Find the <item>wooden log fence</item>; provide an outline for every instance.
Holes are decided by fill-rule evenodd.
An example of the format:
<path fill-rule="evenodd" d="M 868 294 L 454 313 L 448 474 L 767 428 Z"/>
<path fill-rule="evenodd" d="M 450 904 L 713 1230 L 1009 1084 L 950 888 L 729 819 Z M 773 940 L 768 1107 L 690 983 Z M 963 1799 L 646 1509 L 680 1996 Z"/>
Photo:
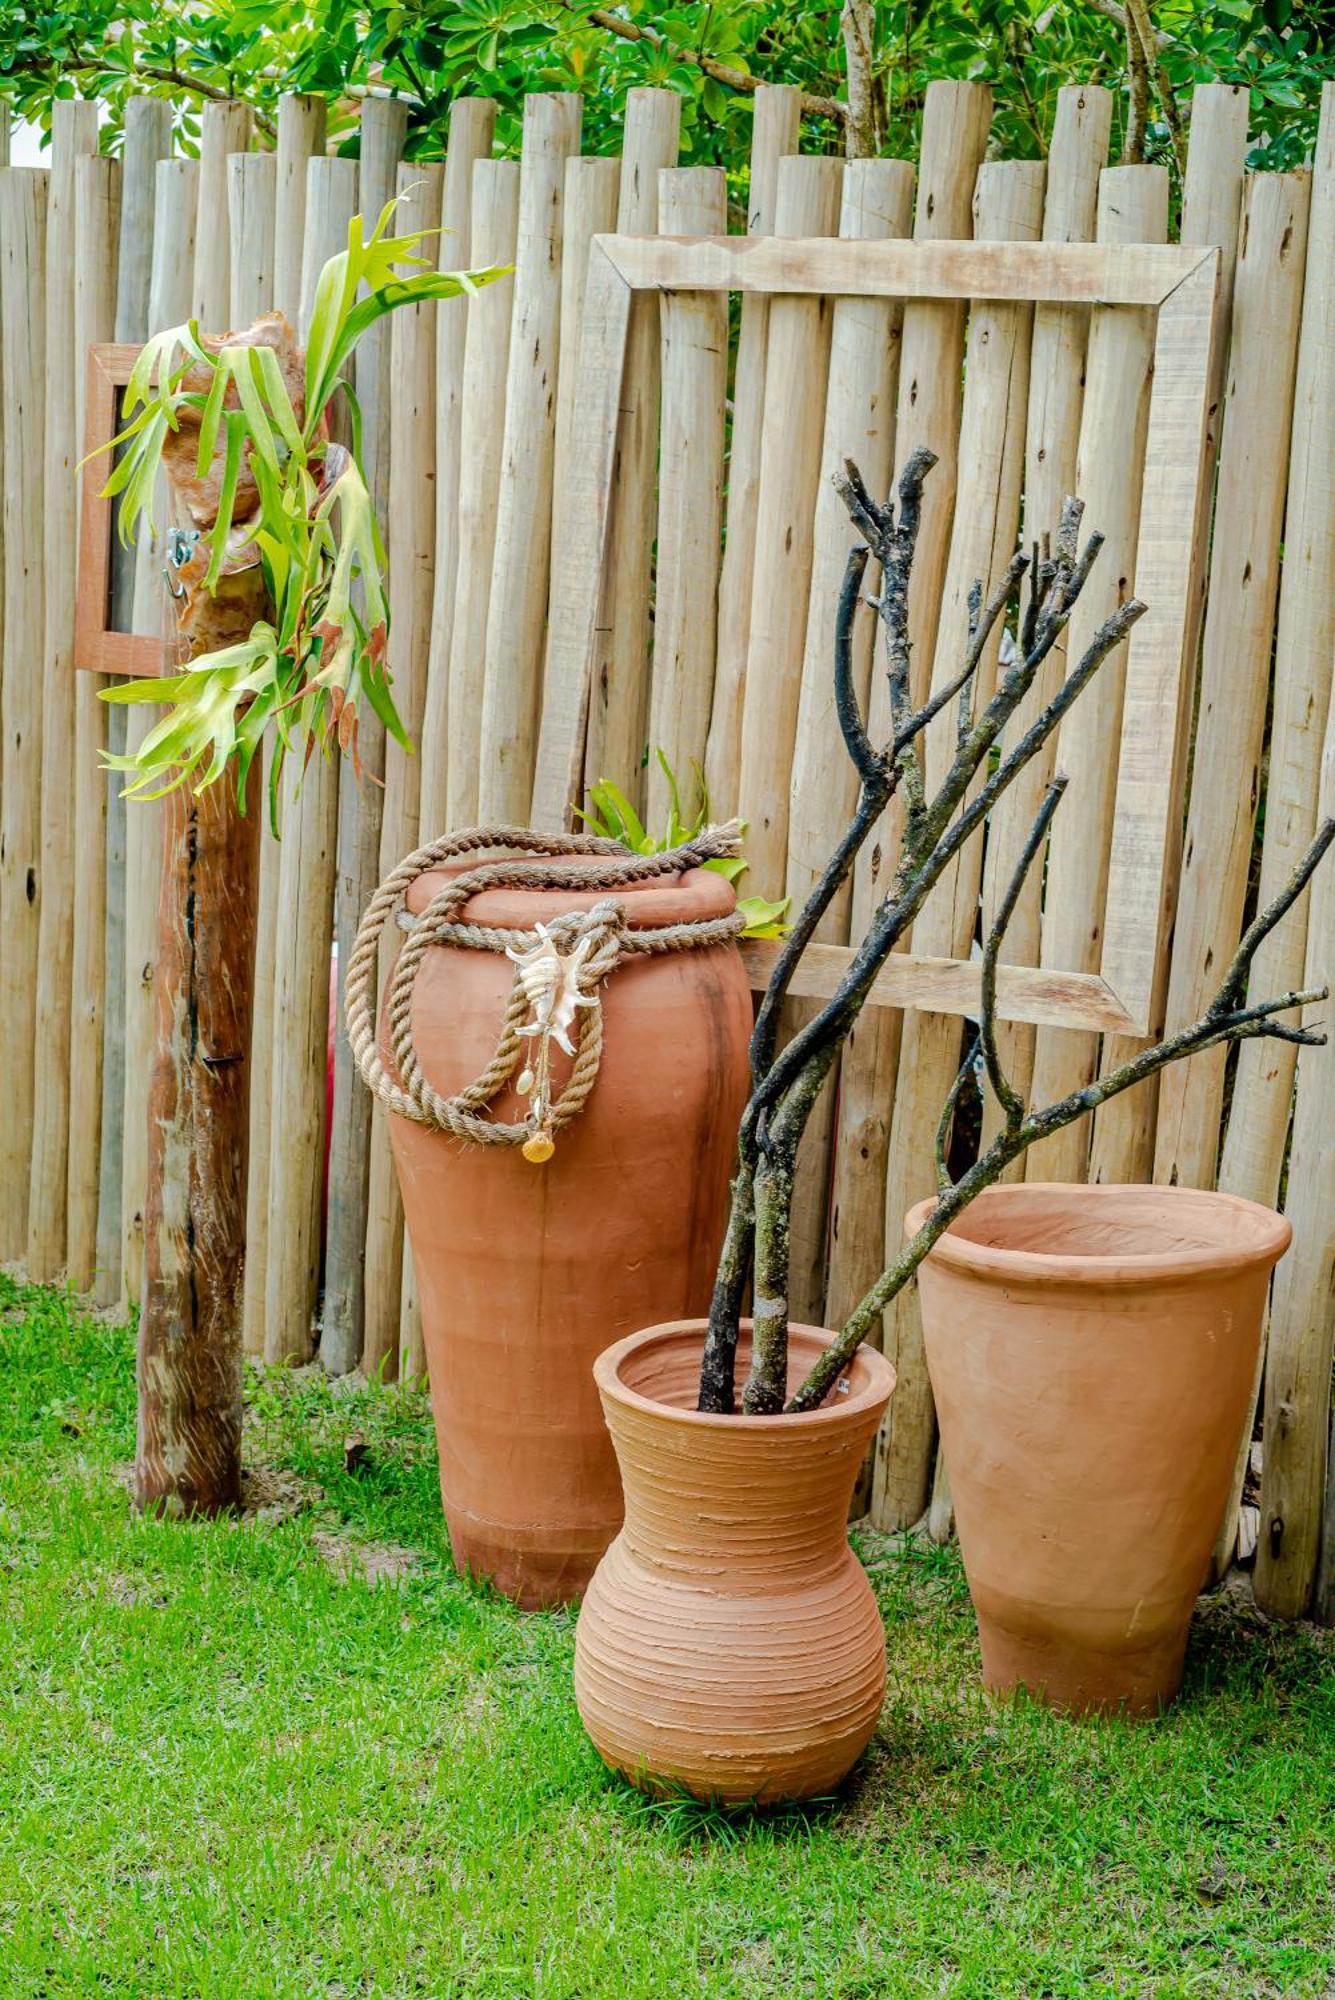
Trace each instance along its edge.
<path fill-rule="evenodd" d="M 142 1286 L 145 1125 L 161 810 L 123 802 L 96 770 L 98 750 L 143 741 L 153 710 L 109 711 L 72 660 L 83 350 L 194 315 L 217 331 L 276 307 L 301 324 L 321 262 L 398 191 L 403 226 L 443 226 L 439 264 L 513 263 L 513 275 L 476 298 L 395 316 L 357 354 L 367 454 L 389 553 L 395 693 L 419 747 L 409 758 L 362 719 L 363 781 L 335 758 L 284 774 L 282 842 L 264 841 L 259 912 L 244 1331 L 255 1356 L 420 1376 L 425 1360 L 384 1124 L 354 1078 L 329 993 L 377 874 L 449 824 L 561 815 L 543 730 L 557 612 L 591 503 L 609 529 L 581 769 L 619 783 L 658 826 L 669 804 L 660 747 L 689 793 L 702 772 L 714 814 L 743 813 L 754 893 L 803 896 L 843 818 L 851 786 L 828 695 L 833 600 L 849 537 L 830 477 L 849 454 L 882 491 L 918 444 L 934 449 L 911 606 L 916 691 L 945 682 L 959 656 L 970 584 L 994 581 L 1018 542 L 1048 529 L 1072 487 L 1109 542 L 1065 647 L 1134 587 L 1155 323 L 1153 307 L 1059 299 L 848 296 L 858 240 L 1135 245 L 1169 240 L 1167 172 L 1107 164 L 1112 97 L 1094 84 L 1060 92 L 1047 161 L 986 160 L 992 103 L 984 85 L 940 80 L 928 88 L 918 162 L 803 155 L 797 92 L 757 89 L 745 231 L 758 238 L 831 238 L 829 292 L 745 291 L 736 316 L 719 289 L 631 296 L 615 449 L 596 496 L 574 477 L 579 362 L 602 335 L 584 290 L 602 235 L 720 237 L 742 229 L 720 169 L 676 166 L 681 105 L 668 89 L 630 93 L 621 158 L 584 156 L 578 96 L 531 97 L 516 160 L 495 157 L 496 104 L 459 99 L 439 159 L 403 164 L 404 106 L 367 99 L 358 160 L 328 153 L 321 99 L 284 99 L 272 151 L 241 103 L 205 107 L 197 162 L 170 157 L 171 107 L 156 98 L 129 105 L 123 162 L 98 158 L 95 106 L 59 104 L 49 169 L 0 167 L 0 1025 L 8 1096 L 0 1133 L 0 1259 L 134 1305 Z M 1169 1025 L 1194 1012 L 1259 893 L 1273 892 L 1332 799 L 1331 668 L 1335 645 L 1335 86 L 1327 85 L 1310 169 L 1247 173 L 1247 92 L 1203 84 L 1193 107 L 1179 238 L 1222 253 L 1204 509 L 1184 580 L 1193 705 L 1162 835 L 1165 913 L 1151 983 Z M 1253 1042 L 1233 1062 L 1206 1055 L 1034 1152 L 1028 1177 L 1172 1179 L 1287 1202 L 1297 1237 L 1275 1280 L 1265 1375 L 1256 1593 L 1274 1616 L 1335 1615 L 1329 1462 L 1335 1054 Z M 936 1113 L 961 1049 L 971 947 L 1009 872 L 1046 767 L 1037 765 L 927 907 L 846 1051 L 807 1139 L 794 1224 L 794 1309 L 838 1322 L 873 1278 L 929 1175 Z M 1071 777 L 1041 883 L 1020 903 L 1008 940 L 1006 1055 L 1015 1074 L 1052 1095 L 1124 1053 L 1130 1039 L 1071 974 L 1099 972 L 1108 926 L 1126 928 L 1109 862 L 1125 755 L 1122 664 L 1114 660 L 1067 722 L 1052 757 Z M 879 1527 L 946 1526 L 950 1502 L 911 1297 L 884 1328 L 901 1377 L 865 1498 Z M 793 993 L 786 1029 L 800 1024 L 887 883 L 898 838 L 893 810 L 820 933 L 829 964 Z M 1331 979 L 1335 888 L 1326 880 L 1257 961 L 1266 990 Z M 161 548 L 112 562 L 113 615 L 140 633 L 162 631 Z M 856 682 L 883 736 L 886 706 L 867 619 L 858 630 Z M 1217 1559 L 1231 1555 L 1246 1439 Z"/>

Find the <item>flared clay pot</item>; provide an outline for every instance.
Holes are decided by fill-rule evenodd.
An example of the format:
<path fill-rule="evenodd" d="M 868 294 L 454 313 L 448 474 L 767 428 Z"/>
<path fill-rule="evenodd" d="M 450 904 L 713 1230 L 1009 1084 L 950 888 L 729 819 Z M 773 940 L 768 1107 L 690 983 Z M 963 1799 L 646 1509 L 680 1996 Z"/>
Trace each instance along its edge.
<path fill-rule="evenodd" d="M 989 1188 L 948 1228 L 918 1271 L 923 1329 L 963 1556 L 980 1631 L 984 1682 L 998 1694 L 1025 1687 L 1052 1707 L 1071 1712 L 1154 1714 L 1179 1691 L 1190 1616 L 1205 1578 L 1249 1410 L 1269 1275 L 1291 1238 L 1290 1224 L 1268 1209 L 1228 1195 L 1164 1186 L 1073 1186 L 1039 1183 Z M 912 1235 L 931 1211 L 930 1200 L 911 1210 L 905 1226 Z"/>
<path fill-rule="evenodd" d="M 605 1036 L 601 1068 L 587 1103 L 543 1165 L 524 1161 L 518 1148 L 470 1145 L 392 1114 L 390 1130 L 417 1283 L 439 1455 L 442 1498 L 456 1564 L 531 1609 L 580 1595 L 622 1519 L 621 1487 L 591 1370 L 601 1347 L 669 1309 L 685 1313 L 706 1309 L 724 1226 L 738 1122 L 747 1091 L 751 995 L 737 947 L 722 945 L 631 958 L 616 968 L 602 987 Z M 515 973 L 505 956 L 480 949 L 442 948 L 427 952 L 415 985 L 411 1025 L 425 1072 L 440 1092 L 455 1092 L 480 1073 L 494 1050 Z M 728 914 L 735 892 L 718 872 L 692 870 L 613 891 L 493 889 L 471 898 L 462 914 L 470 923 L 522 929 L 615 895 L 631 926 L 654 927 Z M 423 874 L 408 893 L 409 909 L 418 913 L 456 867 Z M 528 1107 L 509 1090 L 493 1102 L 497 1119 L 518 1123 Z M 553 1079 L 558 1092 L 569 1076 L 570 1060 L 553 1052 Z"/>
<path fill-rule="evenodd" d="M 862 1347 L 819 1411 L 763 1418 L 702 1414 L 695 1409 L 705 1322 L 694 1320 L 656 1326 L 622 1340 L 598 1357 L 594 1372 L 623 1480 L 626 1522 L 594 1575 L 576 1627 L 575 1692 L 583 1722 L 604 1760 L 642 1789 L 662 1793 L 683 1790 L 706 1801 L 761 1804 L 826 1795 L 845 1777 L 870 1739 L 881 1708 L 886 1680 L 885 1633 L 866 1575 L 847 1543 L 847 1516 L 854 1483 L 894 1386 L 894 1371 L 881 1354 Z M 791 1329 L 789 1386 L 796 1386 L 833 1336 L 814 1328 Z M 739 1352 L 739 1379 L 749 1364 L 749 1326 Z"/>

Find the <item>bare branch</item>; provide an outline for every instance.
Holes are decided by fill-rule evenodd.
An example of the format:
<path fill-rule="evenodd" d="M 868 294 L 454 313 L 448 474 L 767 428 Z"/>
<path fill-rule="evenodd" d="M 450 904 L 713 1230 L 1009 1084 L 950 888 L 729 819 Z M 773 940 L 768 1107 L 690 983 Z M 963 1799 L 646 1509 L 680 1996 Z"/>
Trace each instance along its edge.
<path fill-rule="evenodd" d="M 1056 774 L 1050 782 L 1004 894 L 984 946 L 982 958 L 979 1042 L 989 1083 L 1004 1113 L 1007 1129 L 1018 1129 L 1025 1113 L 1024 1101 L 1004 1073 L 996 1042 L 996 982 L 999 953 L 1014 910 L 1030 870 L 1047 837 L 1052 820 L 1069 780 L 1062 774 Z"/>

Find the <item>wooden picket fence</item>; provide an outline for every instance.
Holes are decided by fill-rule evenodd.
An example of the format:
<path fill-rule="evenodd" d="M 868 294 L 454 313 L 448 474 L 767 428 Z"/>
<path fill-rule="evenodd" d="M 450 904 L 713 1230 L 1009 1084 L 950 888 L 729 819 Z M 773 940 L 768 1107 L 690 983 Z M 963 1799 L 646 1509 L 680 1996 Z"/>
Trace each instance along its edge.
<path fill-rule="evenodd" d="M 71 661 L 85 349 L 186 319 L 221 330 L 276 304 L 300 326 L 322 261 L 398 190 L 405 225 L 442 226 L 441 266 L 513 262 L 514 276 L 468 301 L 396 314 L 357 353 L 367 459 L 390 550 L 395 696 L 421 754 L 407 756 L 363 724 L 364 780 L 319 759 L 285 797 L 282 843 L 264 843 L 244 1307 L 247 1348 L 270 1359 L 421 1374 L 422 1341 L 384 1122 L 353 1075 L 341 1023 L 326 1110 L 331 974 L 382 871 L 445 827 L 529 816 L 545 679 L 549 595 L 571 530 L 575 368 L 591 239 L 606 232 L 1156 244 L 1168 237 L 1169 183 L 1163 167 L 1106 165 L 1112 100 L 1096 86 L 1062 91 L 1046 163 L 989 160 L 990 92 L 980 84 L 930 85 L 918 162 L 802 156 L 796 91 L 757 91 L 747 214 L 732 214 L 721 169 L 677 166 L 680 102 L 667 90 L 630 92 L 620 159 L 582 156 L 578 96 L 530 97 L 517 161 L 492 157 L 496 106 L 479 97 L 454 105 L 444 162 L 403 164 L 404 107 L 367 98 L 358 160 L 326 155 L 322 102 L 285 99 L 270 152 L 239 103 L 205 107 L 199 160 L 172 158 L 170 106 L 148 98 L 129 105 L 122 159 L 98 158 L 95 106 L 57 104 L 50 169 L 0 168 L 3 679 L 0 683 L 0 1031 L 7 1102 L 0 1126 L 0 1258 L 116 1305 L 138 1297 L 160 814 L 97 775 L 98 750 L 141 741 L 153 712 L 110 710 Z M 1095 587 L 1104 608 L 1132 584 L 1154 335 L 1143 312 L 1055 303 L 970 312 L 956 301 L 745 297 L 730 340 L 726 296 L 684 292 L 632 305 L 584 770 L 615 779 L 660 823 L 666 786 L 646 744 L 705 774 L 714 813 L 744 812 L 756 892 L 802 896 L 843 820 L 850 784 L 828 705 L 832 620 L 848 535 L 827 475 L 851 452 L 878 491 L 916 444 L 933 447 L 913 608 L 915 656 L 929 667 L 964 565 L 994 566 L 1078 489 L 1109 541 Z M 1249 174 L 1247 92 L 1203 85 L 1193 103 L 1180 240 L 1222 249 L 1223 301 L 1211 402 L 1212 545 L 1201 549 L 1190 621 L 1200 657 L 1191 767 L 1171 840 L 1177 911 L 1157 972 L 1170 1026 L 1193 1016 L 1232 950 L 1253 897 L 1278 885 L 1335 796 L 1335 86 L 1327 85 L 1313 170 Z M 1287 1203 L 1296 1239 L 1276 1278 L 1268 1348 L 1256 1590 L 1273 1614 L 1335 1616 L 1335 1524 L 1327 1484 L 1335 1245 L 1335 1054 L 1256 1041 L 1233 1064 L 1205 1055 L 1060 1134 L 1028 1162 L 1030 1178 L 1180 1181 Z M 808 1136 L 794 1237 L 794 1313 L 836 1324 L 873 1278 L 909 1204 L 931 1189 L 932 1134 L 961 1050 L 961 1015 L 882 1007 L 865 1015 Z M 1034 884 L 1009 934 L 1012 962 L 1094 972 L 1099 963 L 1119 750 L 1120 679 L 1108 671 L 1074 712 L 1059 748 L 1072 785 L 1056 823 L 1042 902 Z M 886 1316 L 899 1382 L 867 1497 L 880 1526 L 950 1519 L 914 1297 Z M 1048 769 L 1036 765 L 914 933 L 913 951 L 961 959 L 1006 878 Z M 1005 1030 L 1011 1072 L 1049 1096 L 1120 1054 L 1120 1037 L 1016 1021 Z M 1335 869 L 1257 962 L 1264 991 L 1321 984 L 1335 972 Z M 112 608 L 123 629 L 160 629 L 159 556 L 144 547 L 113 565 Z M 888 833 L 821 931 L 828 946 L 859 936 L 893 844 Z"/>

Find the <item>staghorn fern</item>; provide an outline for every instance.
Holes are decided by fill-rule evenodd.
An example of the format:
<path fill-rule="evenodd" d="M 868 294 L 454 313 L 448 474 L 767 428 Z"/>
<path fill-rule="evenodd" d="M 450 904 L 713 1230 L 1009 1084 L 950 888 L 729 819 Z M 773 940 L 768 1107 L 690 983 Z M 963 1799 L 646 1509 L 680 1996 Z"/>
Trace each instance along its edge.
<path fill-rule="evenodd" d="M 197 656 L 182 673 L 105 689 L 108 701 L 165 703 L 168 711 L 133 756 L 107 756 L 107 765 L 130 774 L 126 796 L 154 798 L 189 782 L 199 789 L 216 782 L 233 761 L 242 801 L 250 767 L 271 721 L 276 732 L 270 779 L 270 814 L 276 832 L 280 773 L 287 752 L 300 745 L 306 759 L 334 734 L 356 762 L 357 704 L 363 699 L 396 740 L 411 749 L 393 701 L 385 661 L 389 614 L 384 582 L 385 552 L 362 465 L 360 410 L 342 371 L 362 334 L 396 307 L 470 294 L 507 273 L 508 265 L 455 273 L 436 272 L 417 251 L 431 231 L 387 234 L 397 201 L 389 202 L 368 241 L 360 214 L 350 222 L 347 248 L 327 261 L 318 280 L 304 360 L 303 412 L 299 418 L 274 347 L 227 342 L 211 352 L 194 320 L 151 337 L 137 359 L 124 399 L 125 426 L 109 448 L 122 453 L 103 492 L 120 498 L 120 534 L 127 543 L 142 523 L 155 532 L 153 500 L 169 439 L 187 422 L 199 422 L 197 477 L 204 481 L 222 457 L 216 516 L 205 528 L 208 558 L 192 587 L 215 595 L 225 575 L 260 567 L 274 617 L 257 619 L 240 642 Z M 349 412 L 350 449 L 328 440 L 328 409 L 340 390 Z M 258 504 L 245 521 L 234 519 L 242 477 L 254 482 Z"/>

